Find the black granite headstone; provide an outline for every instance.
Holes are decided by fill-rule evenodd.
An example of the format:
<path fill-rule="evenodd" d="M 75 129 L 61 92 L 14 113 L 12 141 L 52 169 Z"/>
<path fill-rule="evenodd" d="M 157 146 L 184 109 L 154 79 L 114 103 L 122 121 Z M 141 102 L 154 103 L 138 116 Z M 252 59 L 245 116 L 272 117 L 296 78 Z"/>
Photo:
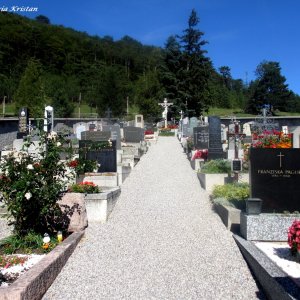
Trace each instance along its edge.
<path fill-rule="evenodd" d="M 144 140 L 144 129 L 142 128 L 131 126 L 126 126 L 128 127 L 124 127 L 124 136 L 125 142 L 134 143 L 139 143 Z"/>
<path fill-rule="evenodd" d="M 263 199 L 262 212 L 273 212 L 280 213 L 286 211 L 292 212 L 296 211 L 300 211 L 300 149 L 284 149 L 276 148 L 272 149 L 268 148 L 250 148 L 249 156 L 250 160 L 250 184 L 251 198 L 258 198 Z"/>
<path fill-rule="evenodd" d="M 81 132 L 81 140 L 98 141 L 107 141 L 110 139 L 111 135 L 110 131 L 85 131 Z"/>
<path fill-rule="evenodd" d="M 209 143 L 209 130 L 208 126 L 201 126 L 199 127 L 195 127 L 193 128 L 194 146 L 197 149 L 208 149 Z"/>
<path fill-rule="evenodd" d="M 100 163 L 100 168 L 98 168 L 98 172 L 100 173 L 105 172 L 116 172 L 117 170 L 116 151 L 116 141 L 112 141 L 112 147 L 104 148 L 99 149 L 97 146 L 97 142 L 85 140 L 80 140 L 79 143 L 79 147 L 80 151 L 79 152 L 80 158 L 84 158 L 88 160 L 92 160 L 97 161 L 99 165 Z"/>
<path fill-rule="evenodd" d="M 222 146 L 221 137 L 221 125 L 220 118 L 218 117 L 213 116 L 208 118 L 209 128 L 209 141 L 208 154 L 208 158 L 209 160 L 214 159 L 219 159 L 224 158 L 224 154 Z"/>

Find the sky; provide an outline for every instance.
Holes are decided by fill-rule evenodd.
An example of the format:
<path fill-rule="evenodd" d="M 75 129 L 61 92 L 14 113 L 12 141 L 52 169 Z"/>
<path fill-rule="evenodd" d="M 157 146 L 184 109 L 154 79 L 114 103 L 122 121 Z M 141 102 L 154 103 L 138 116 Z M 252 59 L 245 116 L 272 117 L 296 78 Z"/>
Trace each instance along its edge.
<path fill-rule="evenodd" d="M 187 26 L 189 15 L 194 7 L 200 20 L 197 28 L 205 33 L 203 37 L 208 43 L 204 48 L 216 69 L 222 66 L 229 66 L 233 79 L 241 79 L 247 83 L 256 78 L 255 69 L 263 60 L 280 62 L 282 76 L 286 77 L 290 89 L 300 95 L 300 17 L 300 0 L 294 0 L 158 0 L 0 0 L 0 8 L 7 7 L 10 11 L 13 6 L 38 8 L 38 12 L 19 12 L 30 18 L 34 18 L 38 15 L 44 15 L 48 17 L 52 24 L 61 25 L 102 37 L 106 35 L 112 36 L 115 41 L 127 35 L 145 44 L 163 47 L 169 35 L 180 35 Z"/>

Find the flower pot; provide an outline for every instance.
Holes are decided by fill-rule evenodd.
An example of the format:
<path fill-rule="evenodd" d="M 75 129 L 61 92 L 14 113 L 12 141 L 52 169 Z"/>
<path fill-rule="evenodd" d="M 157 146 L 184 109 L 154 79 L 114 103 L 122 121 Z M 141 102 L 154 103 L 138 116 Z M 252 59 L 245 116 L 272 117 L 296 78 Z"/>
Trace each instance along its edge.
<path fill-rule="evenodd" d="M 249 198 L 247 199 L 246 200 L 246 214 L 251 215 L 257 215 L 261 213 L 262 207 L 262 200 L 258 198 Z"/>

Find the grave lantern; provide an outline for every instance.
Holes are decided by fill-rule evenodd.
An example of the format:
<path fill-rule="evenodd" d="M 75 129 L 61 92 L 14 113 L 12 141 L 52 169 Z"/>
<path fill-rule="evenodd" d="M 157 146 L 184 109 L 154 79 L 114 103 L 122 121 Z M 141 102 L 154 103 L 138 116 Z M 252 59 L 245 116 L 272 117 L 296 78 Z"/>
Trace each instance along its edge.
<path fill-rule="evenodd" d="M 46 108 L 45 106 L 44 119 L 44 130 L 45 132 L 49 132 L 53 131 L 53 107 L 49 106 L 47 106 Z"/>
<path fill-rule="evenodd" d="M 28 127 L 28 112 L 27 108 L 23 107 L 19 110 L 19 132 L 22 133 L 27 133 Z"/>

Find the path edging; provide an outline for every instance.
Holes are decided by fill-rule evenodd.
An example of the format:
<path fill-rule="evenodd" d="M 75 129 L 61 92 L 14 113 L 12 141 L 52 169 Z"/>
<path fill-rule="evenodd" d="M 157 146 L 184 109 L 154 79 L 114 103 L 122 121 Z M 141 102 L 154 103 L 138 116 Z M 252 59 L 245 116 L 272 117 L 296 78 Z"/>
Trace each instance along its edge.
<path fill-rule="evenodd" d="M 300 299 L 300 289 L 290 277 L 284 272 L 272 261 L 261 251 L 251 242 L 245 240 L 237 235 L 233 235 L 233 236 L 245 259 L 249 265 L 255 276 L 261 285 L 268 298 L 272 300 L 283 300 Z"/>
<path fill-rule="evenodd" d="M 84 231 L 72 233 L 69 237 L 44 257 L 40 262 L 35 265 L 7 288 L 0 290 L 0 300 L 36 300 L 41 299 L 53 282 L 63 267 L 74 250 L 84 234 Z"/>

